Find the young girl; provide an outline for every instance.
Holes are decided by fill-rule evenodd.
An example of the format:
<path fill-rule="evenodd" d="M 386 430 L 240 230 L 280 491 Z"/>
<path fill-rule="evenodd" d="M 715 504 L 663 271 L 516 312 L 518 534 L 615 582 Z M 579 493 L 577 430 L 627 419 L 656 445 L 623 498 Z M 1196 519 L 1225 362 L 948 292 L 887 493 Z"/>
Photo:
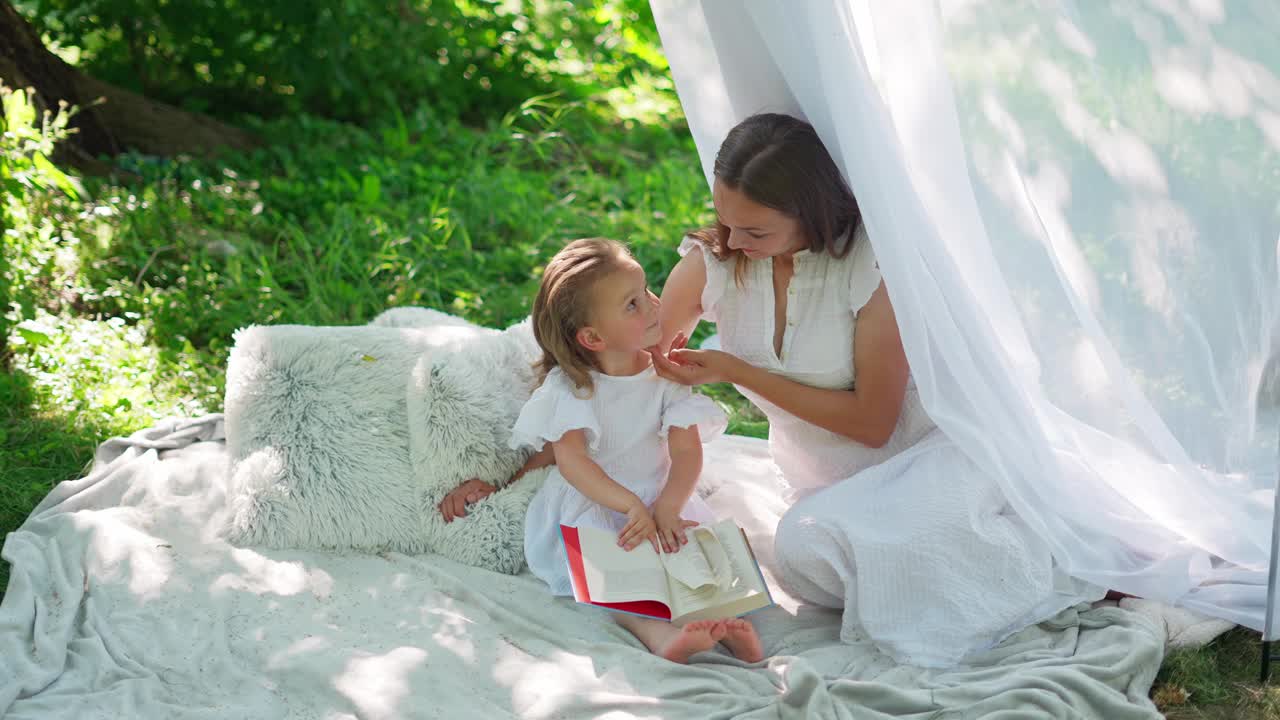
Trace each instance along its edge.
<path fill-rule="evenodd" d="M 660 341 L 658 298 L 648 288 L 644 271 L 620 242 L 588 238 L 570 243 L 547 264 L 532 313 L 534 335 L 544 354 L 539 366 L 546 376 L 522 410 L 513 429 L 511 446 L 553 447 L 555 467 L 532 501 L 526 517 L 525 548 L 529 568 L 557 595 L 573 595 L 559 525 L 598 527 L 618 532 L 618 544 L 630 550 L 644 541 L 665 552 L 677 552 L 687 541 L 686 528 L 714 519 L 707 505 L 693 493 L 702 462 L 701 442 L 725 430 L 725 413 L 709 399 L 655 375 L 647 349 Z M 682 664 L 693 654 L 722 642 L 736 656 L 750 663 L 763 659 L 760 642 L 751 623 L 741 619 L 694 622 L 681 627 L 659 620 L 615 613 L 615 619 L 656 654 Z"/>

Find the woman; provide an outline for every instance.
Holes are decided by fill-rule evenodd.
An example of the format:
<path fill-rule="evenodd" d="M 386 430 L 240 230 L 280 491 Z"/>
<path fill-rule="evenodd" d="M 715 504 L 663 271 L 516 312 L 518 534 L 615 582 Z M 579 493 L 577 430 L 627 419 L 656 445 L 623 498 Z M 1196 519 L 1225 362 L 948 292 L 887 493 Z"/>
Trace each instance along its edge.
<path fill-rule="evenodd" d="M 804 600 L 843 610 L 842 637 L 848 643 L 864 633 L 901 662 L 946 666 L 1068 606 L 1102 597 L 1103 591 L 1059 572 L 1045 544 L 1008 507 L 997 486 L 937 430 L 925 412 L 911 378 L 894 314 L 852 193 L 811 126 L 787 115 L 766 114 L 749 117 L 729 132 L 716 157 L 713 193 L 718 223 L 687 238 L 662 294 L 663 353 L 653 352 L 659 374 L 687 385 L 730 381 L 770 418 L 770 454 L 797 498 L 776 529 L 775 552 L 783 582 Z M 716 321 L 723 351 L 687 350 L 682 346 L 700 317 Z"/>

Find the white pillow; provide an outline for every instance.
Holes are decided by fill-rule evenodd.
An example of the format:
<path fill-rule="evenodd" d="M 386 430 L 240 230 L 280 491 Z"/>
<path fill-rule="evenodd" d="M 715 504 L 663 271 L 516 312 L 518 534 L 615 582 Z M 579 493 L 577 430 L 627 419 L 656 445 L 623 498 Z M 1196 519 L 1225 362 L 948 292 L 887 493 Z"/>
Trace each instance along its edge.
<path fill-rule="evenodd" d="M 527 396 L 528 375 L 516 361 L 533 343 L 526 330 L 501 332 L 476 326 L 434 311 L 410 312 L 397 308 L 397 322 L 363 327 L 270 326 L 239 330 L 228 364 L 226 411 L 233 511 L 228 534 L 236 543 L 283 547 L 436 552 L 466 563 L 514 574 L 523 563 L 522 541 L 524 509 L 545 472 L 537 473 L 475 505 L 467 517 L 445 525 L 435 505 L 461 479 L 484 473 L 489 481 L 508 479 L 525 458 L 505 449 L 506 416 Z M 465 358 L 472 343 L 488 371 L 473 373 Z M 408 319 L 434 323 L 429 328 L 391 327 Z M 455 431 L 464 426 L 489 430 L 478 438 Z M 489 457 L 482 449 L 500 444 L 504 452 Z M 412 434 L 408 408 L 410 395 L 416 412 Z M 419 450 L 416 463 L 410 450 L 411 433 Z M 468 402 L 466 398 L 491 398 L 485 402 Z"/>
<path fill-rule="evenodd" d="M 508 487 L 506 483 L 532 453 L 526 449 L 514 450 L 507 447 L 512 425 L 534 387 L 537 349 L 527 320 L 499 334 L 458 343 L 423 354 L 411 373 L 407 395 L 410 459 L 416 481 L 423 490 L 425 531 L 428 545 L 438 553 L 467 564 L 514 573 L 524 565 L 523 540 L 524 515 L 530 500 L 548 471 L 534 472 Z M 469 507 L 467 516 L 446 524 L 435 507 L 448 492 L 472 477 L 499 486 L 499 491 Z"/>

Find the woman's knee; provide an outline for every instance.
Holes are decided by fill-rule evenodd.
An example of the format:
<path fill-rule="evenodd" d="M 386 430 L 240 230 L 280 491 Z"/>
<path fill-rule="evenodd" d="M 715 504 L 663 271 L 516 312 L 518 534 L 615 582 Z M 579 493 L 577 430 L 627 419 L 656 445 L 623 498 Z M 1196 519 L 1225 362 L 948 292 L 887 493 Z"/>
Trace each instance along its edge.
<path fill-rule="evenodd" d="M 778 565 L 785 569 L 790 566 L 794 566 L 799 555 L 804 553 L 811 542 L 804 539 L 805 529 L 802 525 L 809 519 L 800 515 L 794 506 L 780 519 L 775 531 L 774 542 L 774 554 Z"/>
<path fill-rule="evenodd" d="M 822 527 L 812 515 L 794 508 L 779 521 L 774 540 L 775 561 L 779 575 L 778 579 L 787 591 L 810 602 L 827 607 L 840 608 L 845 606 L 846 575 L 852 575 L 852 568 L 838 568 L 833 564 L 831 555 L 835 544 L 830 537 L 826 537 Z"/>

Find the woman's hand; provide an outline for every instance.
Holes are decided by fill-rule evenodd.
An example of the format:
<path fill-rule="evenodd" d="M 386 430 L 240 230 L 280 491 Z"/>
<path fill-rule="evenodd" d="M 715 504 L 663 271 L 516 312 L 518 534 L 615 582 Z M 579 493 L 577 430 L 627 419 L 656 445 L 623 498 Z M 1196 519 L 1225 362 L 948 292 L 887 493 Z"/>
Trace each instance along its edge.
<path fill-rule="evenodd" d="M 732 381 L 743 361 L 731 354 L 715 350 L 691 350 L 686 347 L 688 338 L 681 332 L 675 338 L 670 349 L 665 355 L 656 347 L 648 349 L 658 376 L 686 385 L 697 385 Z"/>
<path fill-rule="evenodd" d="M 669 553 L 678 552 L 680 547 L 688 542 L 685 530 L 700 524 L 695 521 L 682 519 L 679 507 L 672 507 L 660 500 L 653 505 L 652 513 L 656 525 L 658 537 L 664 552 Z"/>
<path fill-rule="evenodd" d="M 496 487 L 489 483 L 476 479 L 471 479 L 463 483 L 446 495 L 438 505 L 440 511 L 446 523 L 451 523 L 455 518 L 466 517 L 466 506 L 474 503 L 496 491 Z"/>
<path fill-rule="evenodd" d="M 629 552 L 642 542 L 647 539 L 653 547 L 655 552 L 659 550 L 657 538 L 657 527 L 649 508 L 638 497 L 634 497 L 627 508 L 626 514 L 628 521 L 619 534 L 618 539 L 619 545 Z"/>

